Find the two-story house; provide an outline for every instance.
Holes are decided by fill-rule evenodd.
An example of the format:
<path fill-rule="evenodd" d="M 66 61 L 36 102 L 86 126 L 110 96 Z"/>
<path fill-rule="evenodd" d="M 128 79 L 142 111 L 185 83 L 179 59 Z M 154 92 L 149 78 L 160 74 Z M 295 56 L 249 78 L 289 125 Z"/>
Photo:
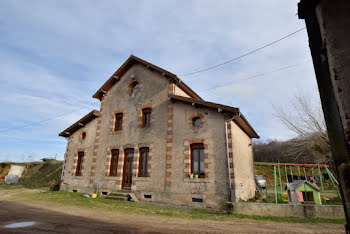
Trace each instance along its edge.
<path fill-rule="evenodd" d="M 132 192 L 139 200 L 176 204 L 218 208 L 224 206 L 227 200 L 246 200 L 254 197 L 256 189 L 254 176 L 253 153 L 251 139 L 259 137 L 252 127 L 237 108 L 205 101 L 174 74 L 132 55 L 124 63 L 92 97 L 100 99 L 100 111 L 94 110 L 58 135 L 68 138 L 60 189 L 81 192 L 93 192 L 97 190 L 101 193 L 106 194 L 122 190 Z"/>

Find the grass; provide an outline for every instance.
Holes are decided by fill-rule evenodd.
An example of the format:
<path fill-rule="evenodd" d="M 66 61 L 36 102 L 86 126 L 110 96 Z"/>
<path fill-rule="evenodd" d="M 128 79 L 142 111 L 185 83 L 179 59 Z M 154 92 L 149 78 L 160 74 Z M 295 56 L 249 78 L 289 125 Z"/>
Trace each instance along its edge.
<path fill-rule="evenodd" d="M 62 191 L 46 191 L 48 192 L 32 193 L 22 193 L 17 195 L 33 201 L 42 201 L 52 203 L 59 205 L 65 205 L 93 209 L 109 211 L 113 211 L 132 214 L 145 215 L 182 218 L 185 219 L 196 219 L 222 221 L 235 221 L 244 219 L 245 220 L 266 221 L 296 223 L 328 223 L 345 224 L 345 219 L 327 219 L 309 218 L 287 217 L 259 216 L 238 215 L 230 214 L 223 210 L 197 209 L 184 209 L 166 206 L 161 206 L 153 204 L 138 203 L 105 199 L 101 198 L 92 199 L 81 197 L 82 193 L 70 193 Z"/>
<path fill-rule="evenodd" d="M 24 186 L 22 185 L 17 184 L 15 185 L 8 185 L 3 183 L 5 182 L 1 181 L 0 182 L 0 190 L 8 190 L 17 189 L 24 188 Z"/>
<path fill-rule="evenodd" d="M 33 162 L 25 164 L 20 164 L 26 166 L 26 168 L 20 179 L 18 184 L 12 185 L 8 185 L 4 184 L 3 180 L 0 181 L 0 189 L 7 189 L 28 188 L 49 187 L 53 187 L 59 183 L 62 169 L 62 161 L 59 161 L 50 163 L 37 162 Z M 15 163 L 0 163 L 0 175 L 7 175 L 11 164 L 17 164 Z"/>

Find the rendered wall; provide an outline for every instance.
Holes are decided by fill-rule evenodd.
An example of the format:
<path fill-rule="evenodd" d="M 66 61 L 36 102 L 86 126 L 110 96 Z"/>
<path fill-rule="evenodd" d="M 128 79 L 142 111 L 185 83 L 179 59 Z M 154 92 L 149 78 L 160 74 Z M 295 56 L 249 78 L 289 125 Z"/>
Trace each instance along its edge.
<path fill-rule="evenodd" d="M 251 138 L 243 131 L 231 120 L 231 129 L 233 158 L 234 178 L 234 183 L 235 197 L 237 201 L 241 200 L 246 201 L 251 198 L 255 196 L 256 189 L 254 169 L 254 161 L 252 144 Z"/>
<path fill-rule="evenodd" d="M 173 107 L 174 111 L 173 116 L 173 145 L 172 178 L 170 191 L 172 195 L 171 200 L 172 203 L 183 204 L 195 206 L 224 207 L 227 196 L 227 182 L 228 184 L 225 138 L 224 115 L 214 110 L 209 109 L 197 108 L 191 105 L 178 102 L 174 102 Z M 189 176 L 190 170 L 190 143 L 204 143 L 205 149 L 205 167 L 206 178 L 191 179 Z M 198 115 L 202 116 L 204 124 L 199 128 L 192 128 L 192 118 Z M 203 204 L 191 202 L 193 198 L 203 198 Z"/>

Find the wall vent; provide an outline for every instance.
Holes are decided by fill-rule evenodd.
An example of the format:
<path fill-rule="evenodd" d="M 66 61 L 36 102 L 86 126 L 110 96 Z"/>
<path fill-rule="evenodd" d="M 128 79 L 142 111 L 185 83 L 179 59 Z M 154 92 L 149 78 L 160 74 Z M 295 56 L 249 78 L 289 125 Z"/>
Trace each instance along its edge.
<path fill-rule="evenodd" d="M 146 194 L 145 193 L 144 198 L 151 199 L 152 197 L 152 195 Z"/>
<path fill-rule="evenodd" d="M 108 192 L 102 192 L 102 195 L 108 195 Z"/>
<path fill-rule="evenodd" d="M 192 202 L 196 202 L 203 203 L 203 198 L 192 198 Z"/>

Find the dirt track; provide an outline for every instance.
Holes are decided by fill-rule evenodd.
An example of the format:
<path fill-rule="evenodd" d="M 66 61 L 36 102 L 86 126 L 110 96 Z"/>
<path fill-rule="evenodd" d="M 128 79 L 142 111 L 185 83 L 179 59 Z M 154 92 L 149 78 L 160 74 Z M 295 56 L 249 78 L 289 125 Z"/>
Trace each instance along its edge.
<path fill-rule="evenodd" d="M 0 190 L 0 233 L 344 233 L 343 225 L 331 224 L 292 224 L 268 222 L 250 222 L 245 221 L 223 222 L 204 220 L 188 220 L 173 218 L 124 214 L 115 212 L 101 211 L 90 209 L 62 206 L 63 205 L 39 203 L 30 204 L 26 201 L 18 198 L 14 198 L 12 194 L 20 192 L 18 190 L 8 191 Z M 4 225 L 17 222 L 24 222 L 27 221 L 33 221 L 37 222 L 35 225 L 23 228 L 5 229 Z"/>

